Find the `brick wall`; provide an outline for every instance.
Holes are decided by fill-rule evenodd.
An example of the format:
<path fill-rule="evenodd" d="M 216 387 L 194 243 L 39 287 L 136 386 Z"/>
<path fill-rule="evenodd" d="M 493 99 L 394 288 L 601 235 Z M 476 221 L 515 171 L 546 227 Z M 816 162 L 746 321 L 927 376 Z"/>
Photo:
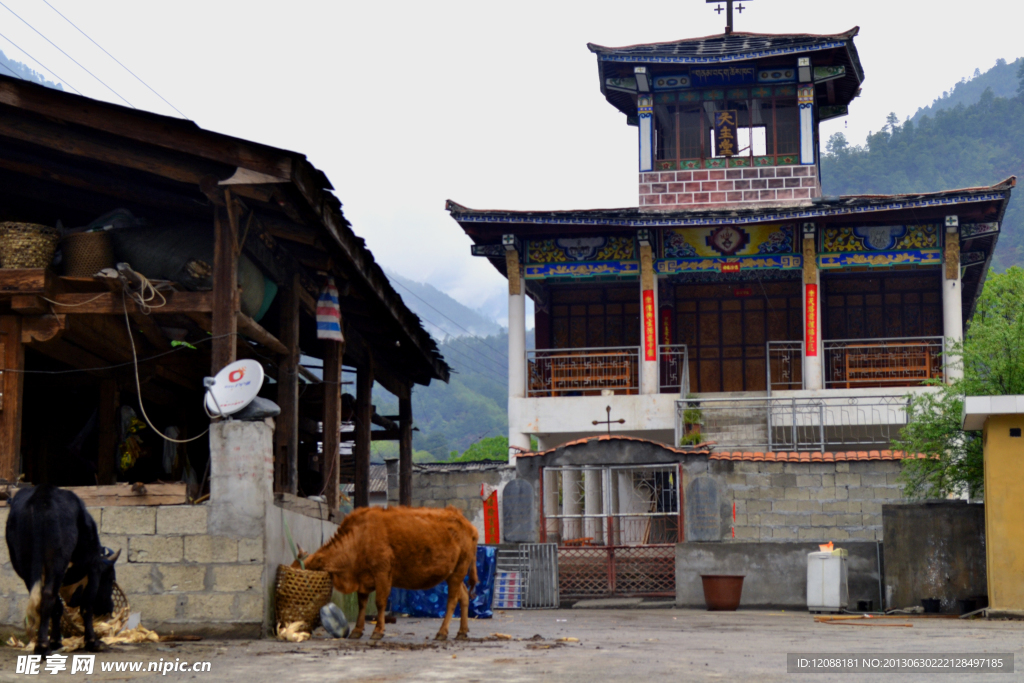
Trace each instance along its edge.
<path fill-rule="evenodd" d="M 812 198 L 822 196 L 816 165 L 751 168 L 713 169 L 641 173 L 639 188 L 641 210 L 647 211 L 713 208 L 739 204 L 744 207 L 769 206 L 809 203 Z"/>
<path fill-rule="evenodd" d="M 164 632 L 259 636 L 264 619 L 264 537 L 239 539 L 207 534 L 208 506 L 201 506 L 107 507 L 88 509 L 99 526 L 101 544 L 122 552 L 116 567 L 117 581 L 126 594 L 133 612 L 140 612 L 143 626 Z M 5 542 L 0 545 L 0 624 L 22 627 L 27 595 L 24 584 L 14 572 Z M 6 523 L 8 508 L 0 508 L 0 528 Z"/>
<path fill-rule="evenodd" d="M 899 461 L 874 460 L 827 463 L 719 462 L 718 467 L 732 465 L 731 471 L 719 472 L 719 481 L 726 480 L 722 493 L 736 504 L 735 541 L 803 541 L 882 540 L 882 506 L 902 500 L 902 491 L 896 480 L 900 467 Z"/>

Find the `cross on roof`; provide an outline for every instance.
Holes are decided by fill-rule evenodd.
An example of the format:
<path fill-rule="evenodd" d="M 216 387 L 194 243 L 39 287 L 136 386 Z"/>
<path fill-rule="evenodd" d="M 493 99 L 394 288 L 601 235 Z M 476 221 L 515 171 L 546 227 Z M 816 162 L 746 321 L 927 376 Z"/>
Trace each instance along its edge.
<path fill-rule="evenodd" d="M 725 33 L 729 34 L 733 32 L 733 14 L 734 2 L 737 0 L 705 0 L 706 4 L 715 4 L 719 5 L 713 10 L 720 14 L 723 10 L 721 5 L 723 1 L 726 6 L 726 16 L 727 24 L 725 28 Z M 745 8 L 741 1 L 735 8 L 741 13 Z"/>
<path fill-rule="evenodd" d="M 610 425 L 614 423 L 619 424 L 624 424 L 626 420 L 622 419 L 611 421 L 610 414 L 611 409 L 610 406 L 606 406 L 606 411 L 607 419 L 604 421 L 592 421 L 592 425 L 596 426 L 600 424 L 607 424 L 607 432 L 610 437 Z"/>

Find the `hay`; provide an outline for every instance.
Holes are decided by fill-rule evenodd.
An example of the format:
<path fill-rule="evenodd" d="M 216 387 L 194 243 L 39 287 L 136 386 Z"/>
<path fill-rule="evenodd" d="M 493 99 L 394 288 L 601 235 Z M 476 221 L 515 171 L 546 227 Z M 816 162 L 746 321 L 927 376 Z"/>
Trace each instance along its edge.
<path fill-rule="evenodd" d="M 312 635 L 306 629 L 306 623 L 302 621 L 295 621 L 285 625 L 278 623 L 276 636 L 279 640 L 298 643 L 309 639 Z"/>

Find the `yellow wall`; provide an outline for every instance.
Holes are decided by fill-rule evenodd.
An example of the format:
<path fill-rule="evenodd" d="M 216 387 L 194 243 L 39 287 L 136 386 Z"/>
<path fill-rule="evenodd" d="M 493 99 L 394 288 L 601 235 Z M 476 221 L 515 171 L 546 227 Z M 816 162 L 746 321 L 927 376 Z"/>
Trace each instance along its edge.
<path fill-rule="evenodd" d="M 1001 610 L 1024 610 L 1024 437 L 1010 437 L 1010 428 L 1020 428 L 1024 434 L 1024 414 L 990 416 L 985 424 L 984 468 L 987 574 L 990 608 Z"/>

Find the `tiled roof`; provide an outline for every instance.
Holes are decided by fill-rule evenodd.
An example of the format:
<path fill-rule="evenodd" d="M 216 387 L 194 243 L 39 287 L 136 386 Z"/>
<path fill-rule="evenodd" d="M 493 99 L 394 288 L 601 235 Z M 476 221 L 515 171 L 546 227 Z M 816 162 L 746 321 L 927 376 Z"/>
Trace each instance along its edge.
<path fill-rule="evenodd" d="M 609 61 L 695 63 L 700 64 L 738 61 L 821 50 L 852 45 L 851 39 L 859 33 L 858 27 L 844 33 L 829 35 L 799 34 L 764 34 L 737 32 L 665 42 L 618 47 L 607 47 L 589 43 L 587 47 L 601 59 Z"/>
<path fill-rule="evenodd" d="M 454 471 L 458 472 L 471 471 L 488 471 L 504 469 L 510 467 L 508 461 L 492 460 L 485 461 L 457 462 L 422 463 L 413 465 L 413 472 L 418 473 L 441 472 Z"/>
<path fill-rule="evenodd" d="M 387 474 L 386 465 L 371 463 L 369 476 L 370 482 L 370 493 L 387 493 Z M 354 490 L 354 483 L 341 484 L 341 490 L 347 494 L 351 494 Z"/>
<path fill-rule="evenodd" d="M 867 460 L 899 460 L 911 458 L 926 458 L 924 454 L 909 454 L 904 451 L 880 450 L 869 451 L 823 452 L 760 452 L 741 451 L 723 452 L 714 452 L 709 455 L 709 459 L 714 460 L 784 462 L 837 462 Z"/>
<path fill-rule="evenodd" d="M 677 454 L 708 455 L 709 460 L 760 461 L 775 462 L 839 462 L 861 460 L 901 460 L 907 458 L 925 458 L 923 454 L 908 454 L 903 451 L 882 450 L 834 452 L 796 452 L 711 451 L 716 444 L 710 442 L 684 447 L 675 447 L 659 442 L 626 435 L 601 435 L 578 439 L 543 451 L 520 454 L 518 457 L 540 457 L 568 447 L 586 444 L 593 441 L 630 441 L 647 443 Z"/>

